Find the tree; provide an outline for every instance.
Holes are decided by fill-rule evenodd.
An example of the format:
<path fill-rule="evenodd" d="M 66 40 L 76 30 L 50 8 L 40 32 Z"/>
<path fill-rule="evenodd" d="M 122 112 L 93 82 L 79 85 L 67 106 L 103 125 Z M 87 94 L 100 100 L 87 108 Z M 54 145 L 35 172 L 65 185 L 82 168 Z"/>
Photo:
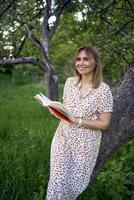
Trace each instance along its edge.
<path fill-rule="evenodd" d="M 102 136 L 102 140 L 99 154 L 95 169 L 94 170 L 91 179 L 91 183 L 92 183 L 112 153 L 117 151 L 123 144 L 127 143 L 130 139 L 134 137 L 134 103 L 133 98 L 134 100 L 134 61 L 128 68 L 124 75 L 122 79 L 117 86 L 114 93 L 114 104 L 112 122 L 108 130 L 103 132 Z"/>
<path fill-rule="evenodd" d="M 46 92 L 48 97 L 54 100 L 57 99 L 58 95 L 58 78 L 55 72 L 55 69 L 52 63 L 50 58 L 49 49 L 50 43 L 57 28 L 60 22 L 60 17 L 64 9 L 70 1 L 71 0 L 65 0 L 61 1 L 56 5 L 50 0 L 46 0 L 45 4 L 37 13 L 35 12 L 37 11 L 33 10 L 36 14 L 35 14 L 34 18 L 39 16 L 42 18 L 42 22 L 41 33 L 42 41 L 37 37 L 33 31 L 33 29 L 38 29 L 32 25 L 28 25 L 21 23 L 21 25 L 26 25 L 27 32 L 26 35 L 30 37 L 32 41 L 35 46 L 40 52 L 43 58 L 44 59 L 41 59 L 35 56 L 24 57 L 18 58 L 14 58 L 10 59 L 0 60 L 0 64 L 12 64 L 31 63 L 37 65 L 44 71 L 45 79 Z M 12 1 L 8 3 L 3 11 L 1 11 L 0 15 L 3 16 L 6 11 L 13 6 L 17 6 L 17 5 L 16 1 Z M 55 22 L 54 20 L 52 27 L 49 21 L 52 16 L 55 17 Z M 38 8 L 38 2 L 40 6 L 44 4 L 44 2 L 42 1 L 37 1 L 36 4 L 36 8 Z M 25 41 L 26 37 L 25 36 L 20 46 L 19 50 L 19 52 L 22 47 Z"/>

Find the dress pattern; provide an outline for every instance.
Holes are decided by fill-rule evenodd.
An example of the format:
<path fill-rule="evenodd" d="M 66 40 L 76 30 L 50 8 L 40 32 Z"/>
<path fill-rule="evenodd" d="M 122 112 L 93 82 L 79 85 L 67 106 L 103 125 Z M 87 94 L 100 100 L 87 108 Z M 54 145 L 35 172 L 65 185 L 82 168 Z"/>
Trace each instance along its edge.
<path fill-rule="evenodd" d="M 47 190 L 46 200 L 76 200 L 80 193 L 84 191 L 89 184 L 91 175 L 95 166 L 98 154 L 102 135 L 101 130 L 93 130 L 82 127 L 73 126 L 64 121 L 60 121 L 59 125 L 57 129 L 53 138 L 51 146 L 50 169 L 50 177 Z M 80 117 L 86 119 L 96 120 L 99 113 L 108 112 L 112 112 L 113 106 L 113 99 L 112 94 L 110 88 L 106 83 L 102 82 L 98 88 L 88 91 L 82 99 L 80 97 L 80 83 L 76 86 L 76 77 L 69 77 L 65 83 L 63 97 L 63 103 L 68 111 L 76 117 Z"/>

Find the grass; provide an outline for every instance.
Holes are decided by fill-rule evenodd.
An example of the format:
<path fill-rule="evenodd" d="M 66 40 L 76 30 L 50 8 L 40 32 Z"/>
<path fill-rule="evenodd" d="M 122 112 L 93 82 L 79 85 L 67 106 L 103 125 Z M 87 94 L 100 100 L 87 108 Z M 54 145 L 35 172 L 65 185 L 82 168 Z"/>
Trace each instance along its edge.
<path fill-rule="evenodd" d="M 5 78 L 3 82 L 1 79 L 0 86 L 1 95 L 0 98 L 0 150 L 1 154 L 0 165 L 0 200 L 36 200 L 43 199 L 44 192 L 46 188 L 47 183 L 49 174 L 49 159 L 50 145 L 52 137 L 58 124 L 58 120 L 52 117 L 48 111 L 44 109 L 34 100 L 33 96 L 40 91 L 44 92 L 43 91 L 43 84 L 31 84 L 23 86 L 19 86 L 13 85 L 9 79 L 5 80 Z"/>
<path fill-rule="evenodd" d="M 0 76 L 0 150 L 0 200 L 43 200 L 45 195 L 49 176 L 49 156 L 51 140 L 58 124 L 59 120 L 55 118 L 45 109 L 36 102 L 33 97 L 37 92 L 43 92 L 44 88 L 43 83 L 23 85 L 24 86 L 17 86 L 13 84 L 9 78 L 4 77 L 4 79 Z M 105 167 L 97 178 L 94 184 L 79 196 L 78 200 L 118 200 L 127 199 L 134 200 L 134 186 L 133 181 L 134 175 L 133 171 L 134 167 L 134 159 L 133 155 L 134 149 L 134 141 L 132 140 L 110 159 Z M 61 86 L 60 90 L 62 95 L 63 86 Z"/>

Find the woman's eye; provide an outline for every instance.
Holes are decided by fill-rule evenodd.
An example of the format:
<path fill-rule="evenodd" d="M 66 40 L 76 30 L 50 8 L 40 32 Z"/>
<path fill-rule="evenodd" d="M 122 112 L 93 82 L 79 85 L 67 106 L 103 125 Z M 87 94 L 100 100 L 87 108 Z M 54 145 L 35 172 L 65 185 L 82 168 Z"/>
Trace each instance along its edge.
<path fill-rule="evenodd" d="M 88 61 L 88 58 L 86 57 L 85 56 L 84 61 Z"/>
<path fill-rule="evenodd" d="M 80 58 L 76 58 L 76 61 L 80 61 L 81 59 Z"/>
<path fill-rule="evenodd" d="M 88 58 L 87 57 L 81 58 L 77 57 L 79 58 L 76 58 L 76 61 L 82 61 L 80 60 L 87 61 L 88 61 Z"/>

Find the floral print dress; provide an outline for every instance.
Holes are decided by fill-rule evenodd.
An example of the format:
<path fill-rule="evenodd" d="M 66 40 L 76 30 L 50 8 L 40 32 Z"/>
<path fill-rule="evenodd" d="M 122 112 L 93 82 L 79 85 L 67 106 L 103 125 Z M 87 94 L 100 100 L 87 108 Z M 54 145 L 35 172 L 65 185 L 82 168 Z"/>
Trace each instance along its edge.
<path fill-rule="evenodd" d="M 95 166 L 98 154 L 102 135 L 101 130 L 92 130 L 82 127 L 73 126 L 68 123 L 64 121 L 60 121 L 59 125 L 57 129 L 53 138 L 51 146 L 50 169 L 50 177 L 48 185 L 46 199 L 49 200 L 74 200 L 78 197 L 80 193 L 84 191 L 89 184 L 91 175 Z M 113 99 L 111 91 L 109 87 L 106 83 L 102 82 L 98 88 L 88 91 L 82 99 L 80 97 L 80 83 L 76 86 L 76 77 L 69 77 L 66 81 L 64 88 L 63 99 L 63 103 L 68 111 L 76 117 L 80 117 L 84 119 L 89 119 L 94 120 L 98 119 L 98 114 L 105 112 L 112 112 L 113 103 Z"/>

